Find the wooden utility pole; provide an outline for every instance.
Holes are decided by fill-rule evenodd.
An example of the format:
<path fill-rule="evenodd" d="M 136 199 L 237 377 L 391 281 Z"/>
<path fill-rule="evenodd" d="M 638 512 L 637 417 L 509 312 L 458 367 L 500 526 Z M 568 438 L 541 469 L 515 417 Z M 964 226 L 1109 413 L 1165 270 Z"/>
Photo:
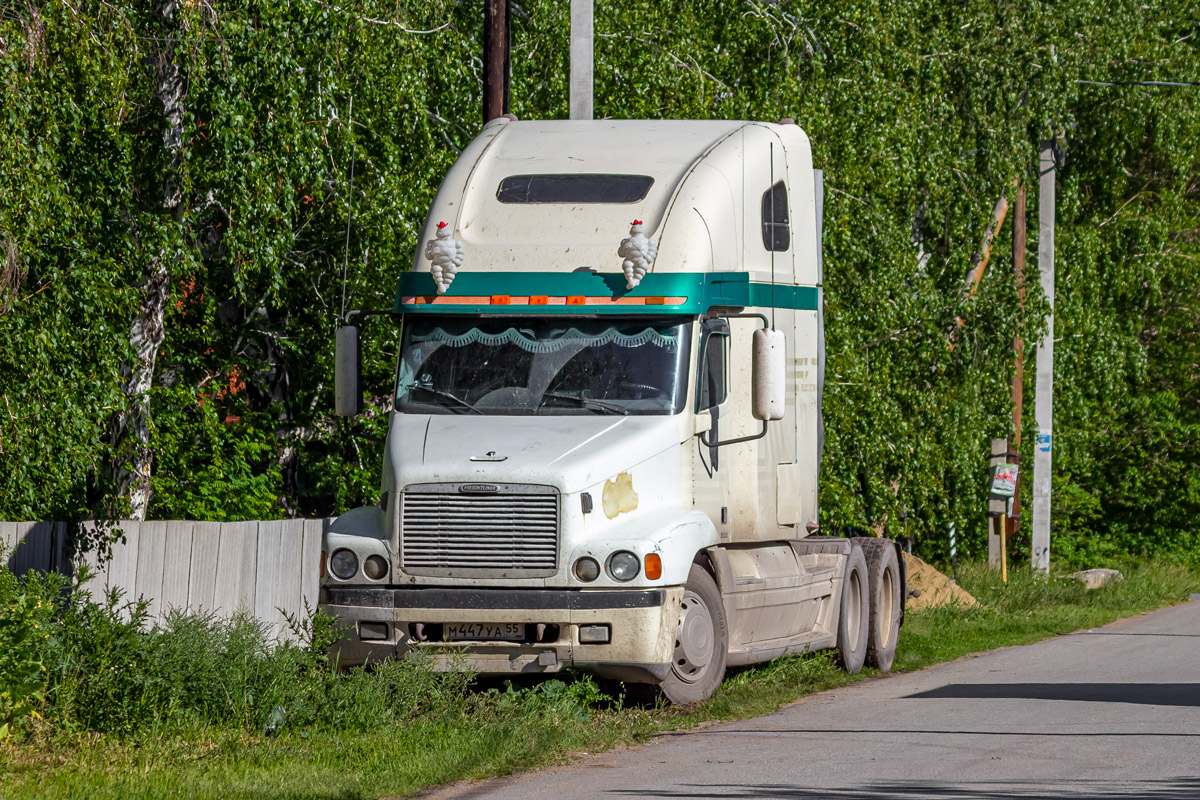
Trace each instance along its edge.
<path fill-rule="evenodd" d="M 989 262 L 994 238 L 999 233 L 1008 212 L 1009 203 L 1006 195 L 1002 194 L 995 205 L 978 252 L 972 259 L 972 263 L 964 281 L 963 295 L 965 300 L 973 297 L 981 281 Z"/>
<path fill-rule="evenodd" d="M 509 113 L 510 89 L 510 16 L 508 0 L 484 0 L 483 73 L 483 124 Z"/>
<path fill-rule="evenodd" d="M 1024 278 L 1027 242 L 1026 227 L 1026 186 L 1022 182 L 1018 187 L 1015 202 L 1013 225 L 1013 267 L 1018 289 L 1019 307 L 1023 313 L 1025 295 Z M 1022 338 L 1018 335 L 1013 339 L 1013 348 L 1015 352 L 1015 370 L 1012 383 L 1013 427 L 1011 441 L 1011 449 L 1018 454 L 1021 452 L 1021 444 L 1023 401 L 1023 356 L 1024 350 Z M 1019 482 L 1013 497 L 1011 509 L 1008 518 L 1008 538 L 1011 539 L 1020 530 L 1020 493 Z"/>

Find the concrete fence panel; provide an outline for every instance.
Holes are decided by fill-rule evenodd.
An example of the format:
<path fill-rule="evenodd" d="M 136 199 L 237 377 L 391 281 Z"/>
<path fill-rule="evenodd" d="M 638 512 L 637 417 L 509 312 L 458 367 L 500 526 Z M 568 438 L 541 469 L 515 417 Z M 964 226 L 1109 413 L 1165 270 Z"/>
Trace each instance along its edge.
<path fill-rule="evenodd" d="M 57 568 L 63 544 L 65 526 L 58 523 L 46 522 L 0 522 L 0 542 L 3 546 L 6 561 L 10 570 L 19 575 L 32 570 L 47 571 Z"/>
<path fill-rule="evenodd" d="M 92 575 L 81 587 L 99 601 L 115 588 L 128 600 L 145 598 L 152 623 L 160 623 L 172 608 L 227 617 L 244 610 L 267 624 L 274 635 L 288 635 L 287 615 L 302 619 L 307 608 L 315 608 L 318 601 L 321 539 L 330 519 L 229 522 L 159 521 L 118 521 L 112 527 L 122 535 L 112 545 L 111 557 L 102 561 L 93 552 L 82 557 Z M 66 523 L 0 522 L 0 542 L 4 544 L 9 568 L 18 575 L 30 571 L 69 571 Z"/>

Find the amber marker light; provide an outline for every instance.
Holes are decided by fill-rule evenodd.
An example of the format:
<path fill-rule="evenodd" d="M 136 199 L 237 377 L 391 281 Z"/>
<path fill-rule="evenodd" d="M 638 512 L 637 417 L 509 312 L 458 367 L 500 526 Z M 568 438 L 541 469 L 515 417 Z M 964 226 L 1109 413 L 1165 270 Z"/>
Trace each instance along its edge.
<path fill-rule="evenodd" d="M 493 295 L 489 297 L 491 305 L 509 305 L 511 298 L 509 295 Z"/>
<path fill-rule="evenodd" d="M 566 296 L 566 305 L 585 305 L 585 296 Z"/>
<path fill-rule="evenodd" d="M 644 563 L 644 571 L 647 579 L 654 580 L 661 578 L 662 574 L 662 565 L 660 556 L 654 552 L 645 556 Z"/>
<path fill-rule="evenodd" d="M 645 298 L 645 305 L 665 305 L 666 303 L 665 297 L 660 297 L 653 296 Z"/>
<path fill-rule="evenodd" d="M 529 296 L 529 305 L 548 305 L 549 296 Z"/>

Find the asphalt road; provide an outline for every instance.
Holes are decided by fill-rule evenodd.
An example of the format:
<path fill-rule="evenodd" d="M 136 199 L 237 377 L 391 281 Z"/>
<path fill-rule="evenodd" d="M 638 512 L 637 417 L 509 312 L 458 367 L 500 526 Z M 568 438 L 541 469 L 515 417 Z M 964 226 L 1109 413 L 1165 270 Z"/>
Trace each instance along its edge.
<path fill-rule="evenodd" d="M 434 797 L 506 800 L 620 800 L 624 798 L 797 798 L 817 800 L 939 800 L 946 798 L 1045 800 L 1200 800 L 1200 601 L 1033 645 L 1001 650 L 915 673 L 891 676 L 811 696 L 771 715 L 690 733 L 661 736 L 641 748 L 582 758 L 573 765 L 518 777 L 444 788 Z"/>

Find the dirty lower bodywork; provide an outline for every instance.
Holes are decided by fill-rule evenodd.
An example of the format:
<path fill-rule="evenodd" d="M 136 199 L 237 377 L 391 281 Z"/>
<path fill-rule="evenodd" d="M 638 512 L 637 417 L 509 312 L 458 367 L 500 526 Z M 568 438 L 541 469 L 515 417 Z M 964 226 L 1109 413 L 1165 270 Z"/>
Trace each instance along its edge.
<path fill-rule="evenodd" d="M 608 678 L 658 683 L 669 668 L 683 588 L 588 591 L 561 589 L 370 588 L 325 587 L 322 594 L 322 607 L 339 619 L 345 638 L 337 647 L 336 656 L 341 666 L 352 666 L 423 651 L 435 659 L 435 668 L 465 669 L 488 674 L 557 672 L 569 663 Z M 516 626 L 520 640 L 447 640 L 448 628 L 452 626 Z M 608 642 L 580 642 L 581 629 L 608 631 Z"/>

